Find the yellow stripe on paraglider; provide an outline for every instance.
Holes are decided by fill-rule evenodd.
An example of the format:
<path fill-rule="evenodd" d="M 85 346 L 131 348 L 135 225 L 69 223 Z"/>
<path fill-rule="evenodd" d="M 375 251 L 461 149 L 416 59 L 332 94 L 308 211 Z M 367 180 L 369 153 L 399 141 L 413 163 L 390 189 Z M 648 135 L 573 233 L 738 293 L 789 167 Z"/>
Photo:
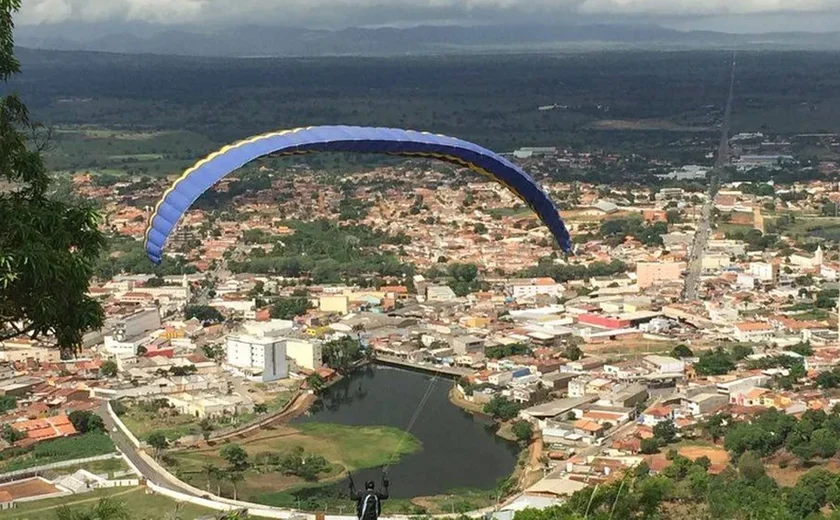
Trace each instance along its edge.
<path fill-rule="evenodd" d="M 206 164 L 236 148 L 252 144 L 261 140 L 285 135 L 315 128 L 316 127 L 308 126 L 262 134 L 224 146 L 219 150 L 210 154 L 196 163 L 182 173 L 165 192 L 156 205 L 147 225 L 144 235 L 144 248 L 148 245 L 150 231 L 153 229 L 153 222 L 166 198 L 170 194 L 195 171 Z M 529 207 L 533 212 L 538 213 L 526 198 L 517 190 L 500 177 L 474 163 L 457 156 L 442 153 L 424 152 L 385 152 L 390 155 L 409 157 L 431 158 L 458 165 L 467 168 L 500 184 L 506 188 Z M 282 157 L 315 153 L 315 150 L 295 150 L 268 154 L 269 157 Z M 439 137 L 448 137 L 441 134 L 433 134 L 429 132 L 419 132 L 423 135 L 435 135 Z"/>
<path fill-rule="evenodd" d="M 303 126 L 297 128 L 262 134 L 227 145 L 217 151 L 212 153 L 200 160 L 187 170 L 177 179 L 173 183 L 165 192 L 156 205 L 151 215 L 146 229 L 144 233 L 144 247 L 148 245 L 148 235 L 152 228 L 153 221 L 166 197 L 176 189 L 178 185 L 191 175 L 195 171 L 202 166 L 222 155 L 236 148 L 256 142 L 265 139 L 284 135 L 304 130 Z"/>

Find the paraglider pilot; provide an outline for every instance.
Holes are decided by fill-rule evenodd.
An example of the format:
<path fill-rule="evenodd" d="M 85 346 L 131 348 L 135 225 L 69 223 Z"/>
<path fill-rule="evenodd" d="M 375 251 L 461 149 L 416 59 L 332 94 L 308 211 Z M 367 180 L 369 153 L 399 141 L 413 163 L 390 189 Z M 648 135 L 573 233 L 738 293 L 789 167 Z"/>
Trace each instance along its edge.
<path fill-rule="evenodd" d="M 350 499 L 356 501 L 356 509 L 357 517 L 361 520 L 377 520 L 381 513 L 381 501 L 389 498 L 389 482 L 383 475 L 381 492 L 376 492 L 374 482 L 370 480 L 366 482 L 364 491 L 357 491 L 351 474 L 349 480 Z"/>

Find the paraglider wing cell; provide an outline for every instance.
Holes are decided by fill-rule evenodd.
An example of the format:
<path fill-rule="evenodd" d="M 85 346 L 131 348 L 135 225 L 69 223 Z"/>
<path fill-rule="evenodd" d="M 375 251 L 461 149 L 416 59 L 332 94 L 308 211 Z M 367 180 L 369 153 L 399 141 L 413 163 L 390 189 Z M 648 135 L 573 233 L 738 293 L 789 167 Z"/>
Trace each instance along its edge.
<path fill-rule="evenodd" d="M 228 174 L 260 157 L 270 155 L 275 157 L 320 152 L 346 152 L 390 154 L 408 157 L 432 158 L 469 168 L 504 185 L 525 202 L 551 231 L 561 248 L 568 252 L 571 248 L 570 237 L 556 207 L 547 194 L 527 173 L 506 159 L 475 144 L 452 137 L 399 129 L 335 126 L 325 126 L 294 129 L 261 135 L 229 145 L 200 161 L 190 168 L 166 191 L 153 212 L 145 236 L 145 248 L 150 260 L 160 264 L 165 242 L 181 218 L 198 197 Z"/>

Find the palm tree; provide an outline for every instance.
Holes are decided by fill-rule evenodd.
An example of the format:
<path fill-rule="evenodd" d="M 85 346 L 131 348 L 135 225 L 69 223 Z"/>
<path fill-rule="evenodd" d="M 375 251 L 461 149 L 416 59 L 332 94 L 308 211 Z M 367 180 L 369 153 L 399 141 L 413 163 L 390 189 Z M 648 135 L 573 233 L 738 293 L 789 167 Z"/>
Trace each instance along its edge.
<path fill-rule="evenodd" d="M 202 466 L 202 469 L 207 478 L 206 488 L 209 494 L 210 491 L 211 481 L 215 476 L 217 472 L 216 466 L 211 463 L 207 463 Z"/>
<path fill-rule="evenodd" d="M 228 471 L 226 476 L 231 483 L 233 487 L 233 500 L 237 500 L 237 490 L 236 483 L 244 480 L 244 477 L 241 471 Z"/>
<path fill-rule="evenodd" d="M 221 469 L 217 467 L 213 466 L 210 471 L 212 479 L 216 481 L 217 489 L 216 496 L 221 496 L 221 483 L 225 476 L 225 472 Z"/>

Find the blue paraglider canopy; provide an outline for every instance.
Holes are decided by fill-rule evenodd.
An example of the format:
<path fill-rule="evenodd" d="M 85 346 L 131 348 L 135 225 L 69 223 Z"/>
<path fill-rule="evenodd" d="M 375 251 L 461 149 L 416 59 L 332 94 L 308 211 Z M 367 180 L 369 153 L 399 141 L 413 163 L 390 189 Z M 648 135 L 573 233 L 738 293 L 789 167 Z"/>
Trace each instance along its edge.
<path fill-rule="evenodd" d="M 472 143 L 448 136 L 400 129 L 340 126 L 322 126 L 287 130 L 256 136 L 227 146 L 198 162 L 173 183 L 156 205 L 145 234 L 145 249 L 152 262 L 160 263 L 166 241 L 178 222 L 198 197 L 231 172 L 260 157 L 267 156 L 283 156 L 322 152 L 346 152 L 390 154 L 408 157 L 432 158 L 469 168 L 504 185 L 526 203 L 539 217 L 552 233 L 560 247 L 567 252 L 571 251 L 570 237 L 556 207 L 546 192 L 523 170 L 498 154 Z"/>

